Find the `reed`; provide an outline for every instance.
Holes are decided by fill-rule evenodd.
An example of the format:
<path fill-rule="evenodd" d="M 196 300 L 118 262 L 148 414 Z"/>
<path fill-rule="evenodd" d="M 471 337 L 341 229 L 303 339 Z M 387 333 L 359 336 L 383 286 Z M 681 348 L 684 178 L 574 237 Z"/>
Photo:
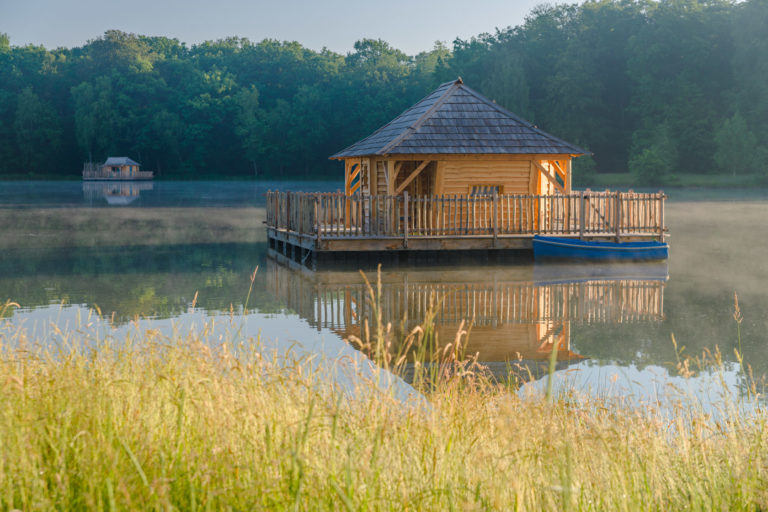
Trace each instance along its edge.
<path fill-rule="evenodd" d="M 758 407 L 745 414 L 737 402 L 726 397 L 714 412 L 683 394 L 665 404 L 632 405 L 619 399 L 581 395 L 573 390 L 554 391 L 551 402 L 541 397 L 521 397 L 512 387 L 485 377 L 479 364 L 462 357 L 457 347 L 439 352 L 414 347 L 430 342 L 427 324 L 411 333 L 412 350 L 385 356 L 388 326 L 376 325 L 368 343 L 382 369 L 369 374 L 349 362 L 354 390 L 341 386 L 328 365 L 266 351 L 257 339 L 211 340 L 208 325 L 187 334 L 168 335 L 137 327 L 120 339 L 99 336 L 92 326 L 98 319 L 90 318 L 68 332 L 54 328 L 49 339 L 29 339 L 27 330 L 5 318 L 0 326 L 0 510 L 243 510 L 266 509 L 291 510 L 450 510 L 454 509 L 553 510 L 755 510 L 768 508 L 768 436 L 765 413 Z M 387 385 L 398 368 L 414 368 L 414 400 L 402 400 Z M 719 372 L 723 365 L 714 353 L 708 369 Z"/>

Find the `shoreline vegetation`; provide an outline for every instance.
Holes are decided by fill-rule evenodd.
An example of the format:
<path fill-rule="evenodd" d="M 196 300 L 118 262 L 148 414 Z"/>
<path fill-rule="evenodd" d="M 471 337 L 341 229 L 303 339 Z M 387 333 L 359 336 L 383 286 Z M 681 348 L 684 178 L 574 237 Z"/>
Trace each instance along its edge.
<path fill-rule="evenodd" d="M 734 175 L 726 174 L 694 174 L 678 173 L 667 178 L 665 182 L 657 185 L 666 189 L 704 189 L 709 188 L 726 189 L 755 188 L 768 189 L 768 181 L 764 175 L 759 173 Z M 267 181 L 278 184 L 282 181 L 289 182 L 304 182 L 308 183 L 333 181 L 334 175 L 297 176 L 280 179 L 263 177 L 243 176 L 220 176 L 211 174 L 209 175 L 156 177 L 153 182 L 229 181 L 240 182 L 257 182 Z M 637 175 L 628 173 L 592 173 L 583 177 L 575 177 L 575 188 L 579 189 L 588 188 L 595 190 L 602 188 L 630 187 L 653 188 L 654 185 L 639 181 Z M 0 175 L 0 181 L 66 181 L 75 182 L 82 181 L 81 176 L 64 176 L 52 174 L 12 174 L 10 175 Z"/>
<path fill-rule="evenodd" d="M 542 129 L 595 155 L 574 159 L 574 179 L 615 172 L 632 173 L 638 186 L 667 186 L 678 173 L 738 177 L 757 174 L 765 181 L 768 132 L 768 45 L 762 21 L 768 17 L 768 6 L 763 0 L 729 1 L 724 0 L 659 2 L 612 0 L 536 6 L 518 26 L 507 26 L 463 40 L 440 42 L 411 56 L 380 39 L 360 39 L 347 54 L 307 48 L 298 42 L 232 37 L 190 45 L 177 39 L 109 30 L 78 47 L 49 49 L 33 45 L 15 45 L 6 34 L 0 33 L 0 176 L 46 175 L 79 176 L 84 161 L 102 162 L 109 156 L 128 155 L 158 177 L 190 178 L 211 175 L 281 179 L 339 175 L 340 164 L 327 157 L 374 131 L 445 82 L 462 77 L 468 86 Z"/>
<path fill-rule="evenodd" d="M 551 358 L 546 393 L 520 394 L 517 386 L 526 380 L 524 370 L 499 383 L 461 349 L 472 329 L 463 326 L 445 346 L 436 341 L 430 314 L 402 340 L 394 340 L 391 328 L 373 318 L 365 340 L 350 339 L 370 358 L 330 361 L 266 351 L 258 339 L 242 339 L 237 325 L 245 318 L 232 314 L 227 340 L 213 339 L 209 326 L 170 335 L 137 327 L 117 340 L 96 330 L 98 310 L 70 330 L 53 325 L 47 339 L 30 339 L 27 329 L 2 318 L 16 305 L 6 301 L 0 318 L 0 444 L 0 508 L 29 510 L 140 509 L 220 510 L 228 509 L 431 510 L 753 510 L 768 507 L 767 420 L 754 385 L 744 385 L 735 397 L 723 379 L 724 364 L 717 351 L 696 359 L 679 358 L 675 369 L 685 379 L 705 371 L 719 377 L 723 389 L 712 390 L 719 399 L 711 408 L 683 390 L 669 387 L 663 400 L 637 405 L 626 399 L 584 394 L 569 388 L 552 389 L 555 358 Z M 406 398 L 394 391 L 393 375 L 405 375 L 413 390 Z M 740 340 L 741 313 L 735 300 L 733 317 Z M 751 372 L 737 352 L 745 382 Z M 377 292 L 369 286 L 370 304 L 376 304 Z"/>

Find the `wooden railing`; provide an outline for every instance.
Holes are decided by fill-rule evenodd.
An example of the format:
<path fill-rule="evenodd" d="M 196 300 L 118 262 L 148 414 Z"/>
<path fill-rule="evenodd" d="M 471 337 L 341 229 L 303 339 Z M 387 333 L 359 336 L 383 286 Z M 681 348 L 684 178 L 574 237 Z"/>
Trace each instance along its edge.
<path fill-rule="evenodd" d="M 537 284 L 529 281 L 513 282 L 503 280 L 495 282 L 411 282 L 405 274 L 402 281 L 383 283 L 380 292 L 380 303 L 384 322 L 396 324 L 406 318 L 410 320 L 424 318 L 430 308 L 436 325 L 457 325 L 463 320 L 472 322 L 474 326 L 494 327 L 508 324 L 573 321 L 584 324 L 655 322 L 664 320 L 663 300 L 665 280 L 623 278 L 614 280 L 597 278 L 580 281 Z M 332 284 L 316 282 L 280 264 L 272 264 L 267 267 L 267 288 L 278 298 L 317 328 L 343 329 L 352 326 L 362 326 L 366 317 L 371 321 L 370 291 L 365 283 Z"/>
<path fill-rule="evenodd" d="M 582 237 L 649 237 L 662 238 L 666 229 L 664 223 L 664 193 L 600 192 L 586 190 L 565 195 L 499 195 L 425 196 L 355 195 L 349 196 L 339 193 L 268 192 L 266 210 L 268 227 L 289 231 L 319 239 L 368 238 L 402 238 L 407 245 L 408 238 L 481 236 L 488 237 L 511 236 L 528 236 L 536 234 Z"/>
<path fill-rule="evenodd" d="M 107 170 L 83 170 L 83 179 L 95 179 L 118 180 L 149 179 L 153 179 L 153 171 L 134 171 L 131 173 L 125 173 L 121 172 L 117 173 Z"/>

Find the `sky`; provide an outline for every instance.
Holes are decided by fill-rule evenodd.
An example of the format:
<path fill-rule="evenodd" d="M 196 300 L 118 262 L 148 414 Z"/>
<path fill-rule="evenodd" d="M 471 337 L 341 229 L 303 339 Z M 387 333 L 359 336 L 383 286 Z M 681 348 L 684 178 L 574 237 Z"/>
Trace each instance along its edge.
<path fill-rule="evenodd" d="M 36 44 L 50 48 L 79 46 L 111 29 L 146 35 L 173 37 L 190 44 L 232 36 L 245 37 L 253 41 L 269 38 L 295 41 L 316 50 L 326 47 L 341 54 L 351 51 L 355 41 L 364 38 L 382 39 L 410 55 L 432 49 L 436 40 L 451 44 L 456 37 L 467 39 L 478 34 L 521 24 L 531 9 L 544 0 L 391 0 L 387 1 L 317 0 L 90 0 L 0 0 L 0 31 L 8 34 L 12 45 Z"/>

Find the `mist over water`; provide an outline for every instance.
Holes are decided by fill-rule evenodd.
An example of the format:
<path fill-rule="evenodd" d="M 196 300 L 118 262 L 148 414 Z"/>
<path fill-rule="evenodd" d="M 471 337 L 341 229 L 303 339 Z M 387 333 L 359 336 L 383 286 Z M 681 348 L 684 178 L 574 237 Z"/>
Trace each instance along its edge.
<path fill-rule="evenodd" d="M 535 377 L 542 375 L 553 348 L 558 352 L 558 381 L 585 391 L 650 399 L 674 385 L 702 395 L 717 375 L 706 368 L 687 381 L 675 375 L 679 351 L 692 356 L 719 349 L 726 364 L 725 381 L 737 392 L 745 383 L 734 354 L 738 344 L 733 295 L 737 292 L 742 315 L 740 348 L 758 380 L 768 371 L 768 308 L 765 221 L 768 216 L 768 200 L 757 196 L 745 201 L 707 191 L 697 196 L 689 191 L 667 204 L 671 257 L 666 265 L 535 265 L 528 259 L 444 263 L 438 266 L 418 262 L 383 268 L 381 296 L 385 319 L 402 335 L 422 320 L 431 296 L 437 305 L 436 328 L 440 343 L 452 342 L 461 324 L 469 331 L 465 347 L 500 376 L 512 365 L 523 365 Z M 0 301 L 13 300 L 22 307 L 9 313 L 11 322 L 43 335 L 52 321 L 65 319 L 71 324 L 96 307 L 110 329 L 127 329 L 137 317 L 142 328 L 182 329 L 214 320 L 221 325 L 234 313 L 242 316 L 253 270 L 259 267 L 249 299 L 246 334 L 331 357 L 350 349 L 344 338 L 364 336 L 364 323 L 372 317 L 365 281 L 354 266 L 307 272 L 268 257 L 264 227 L 263 193 L 268 189 L 335 190 L 337 183 L 156 182 L 149 187 L 87 187 L 78 182 L 58 183 L 5 183 L 0 192 Z M 366 263 L 366 276 L 375 282 L 374 265 Z"/>

